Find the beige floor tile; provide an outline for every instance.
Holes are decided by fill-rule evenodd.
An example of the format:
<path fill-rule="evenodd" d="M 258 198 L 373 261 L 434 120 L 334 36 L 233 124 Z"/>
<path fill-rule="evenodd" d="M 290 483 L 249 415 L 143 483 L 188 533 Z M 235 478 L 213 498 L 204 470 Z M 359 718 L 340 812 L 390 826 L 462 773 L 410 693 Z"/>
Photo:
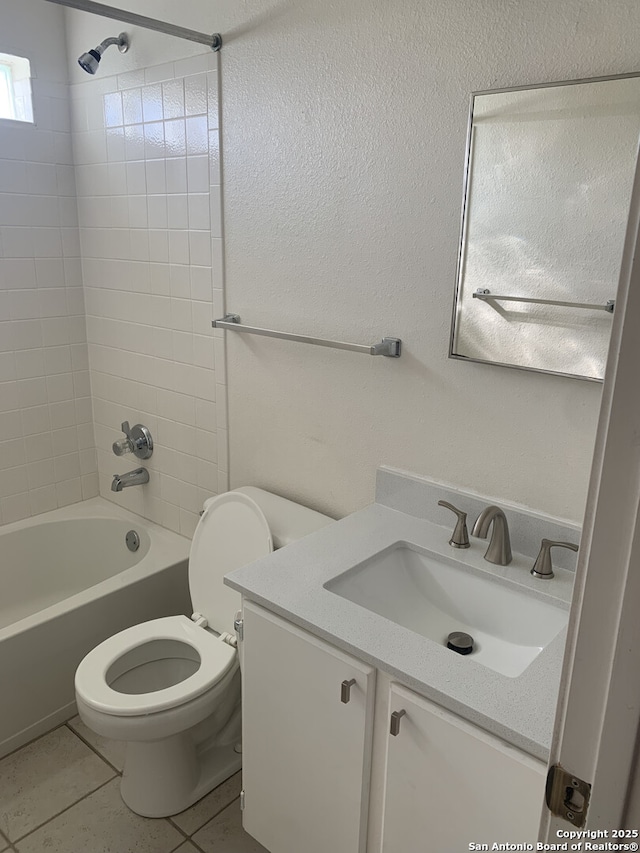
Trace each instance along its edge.
<path fill-rule="evenodd" d="M 11 842 L 20 838 L 101 785 L 115 775 L 113 770 L 66 727 L 62 726 L 3 759 L 0 764 L 0 829 Z"/>
<path fill-rule="evenodd" d="M 167 820 L 142 818 L 129 810 L 122 802 L 119 791 L 120 779 L 116 778 L 16 844 L 17 853 L 77 853 L 161 853 L 169 853 L 179 846 L 183 837 Z"/>
<path fill-rule="evenodd" d="M 239 796 L 241 788 L 241 771 L 231 777 L 187 810 L 182 813 L 172 817 L 171 820 L 188 836 L 192 835 Z"/>
<path fill-rule="evenodd" d="M 200 853 L 194 845 L 187 841 L 176 850 L 175 853 Z"/>
<path fill-rule="evenodd" d="M 102 756 L 121 772 L 124 765 L 124 759 L 126 747 L 126 742 L 107 739 L 95 733 L 85 725 L 78 715 L 71 720 L 66 724 L 86 741 Z"/>
<path fill-rule="evenodd" d="M 265 848 L 256 841 L 243 830 L 241 822 L 241 814 L 238 800 L 236 800 L 208 823 L 198 832 L 193 837 L 193 841 L 201 847 L 207 853 L 266 853 Z"/>

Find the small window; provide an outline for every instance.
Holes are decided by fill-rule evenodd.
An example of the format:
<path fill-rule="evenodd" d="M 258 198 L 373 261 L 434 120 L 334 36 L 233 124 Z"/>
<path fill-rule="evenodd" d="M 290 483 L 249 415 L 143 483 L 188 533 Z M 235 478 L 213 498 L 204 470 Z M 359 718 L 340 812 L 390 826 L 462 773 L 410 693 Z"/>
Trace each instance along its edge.
<path fill-rule="evenodd" d="M 0 118 L 33 123 L 33 112 L 31 86 L 31 76 L 30 63 L 28 59 L 0 52 Z"/>

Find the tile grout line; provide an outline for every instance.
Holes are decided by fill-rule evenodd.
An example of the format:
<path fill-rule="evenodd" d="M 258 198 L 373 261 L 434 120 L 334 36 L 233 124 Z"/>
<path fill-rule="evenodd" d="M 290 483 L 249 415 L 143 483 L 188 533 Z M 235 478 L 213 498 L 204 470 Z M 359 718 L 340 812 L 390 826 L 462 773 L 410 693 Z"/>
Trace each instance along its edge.
<path fill-rule="evenodd" d="M 171 819 L 176 816 L 171 816 L 166 819 L 181 832 L 184 834 L 187 839 L 191 840 L 193 835 L 201 830 L 205 826 L 221 814 L 220 813 L 237 801 L 239 800 L 239 796 L 234 798 L 225 805 L 220 808 L 207 819 L 202 825 L 195 829 L 191 835 L 187 834 Z"/>
<path fill-rule="evenodd" d="M 185 840 L 199 853 L 205 853 L 205 852 L 191 837 Z M 172 851 L 172 853 L 175 853 L 175 851 L 180 849 L 180 846 L 185 843 L 183 840 L 179 846 Z"/>
<path fill-rule="evenodd" d="M 7 847 L 4 853 L 18 853 L 15 845 L 21 842 L 85 800 L 117 778 L 121 777 L 122 773 L 92 744 L 70 726 L 68 720 L 50 731 L 54 731 L 64 727 L 108 766 L 114 775 L 98 786 L 85 794 L 69 805 L 34 827 L 25 834 L 13 840 L 6 838 Z M 202 847 L 193 839 L 193 835 L 197 833 L 214 820 L 226 809 L 230 807 L 240 799 L 236 797 L 225 805 L 219 808 L 200 826 L 195 829 L 190 836 L 169 817 L 161 819 L 180 834 L 182 838 L 177 846 L 170 852 L 173 853 L 186 843 L 191 844 L 198 853 L 205 853 Z M 3 759 L 45 736 L 41 735 L 3 757 Z M 5 839 L 0 831 L 0 839 Z"/>
<path fill-rule="evenodd" d="M 98 749 L 72 728 L 68 723 L 64 724 L 73 735 L 75 736 L 110 767 L 118 776 L 122 776 L 122 771 L 118 770 L 103 754 L 98 751 Z"/>
<path fill-rule="evenodd" d="M 12 750 L 0 758 L 0 765 L 6 759 L 23 749 L 31 745 L 42 738 L 67 725 L 65 721 L 51 729 L 35 737 Z"/>
<path fill-rule="evenodd" d="M 41 829 L 49 823 L 74 807 L 79 803 L 86 799 L 113 781 L 116 777 L 114 776 L 102 783 L 94 789 L 90 791 L 68 806 L 53 815 L 45 821 L 36 826 L 27 833 L 11 841 L 11 844 L 16 844 L 24 840 L 37 831 Z"/>
<path fill-rule="evenodd" d="M 239 799 L 239 797 L 235 797 L 226 804 L 214 812 L 201 826 L 197 827 L 191 835 L 187 834 L 172 818 L 176 816 L 171 816 L 161 819 L 167 822 L 183 836 L 183 839 L 178 846 L 178 847 L 185 843 L 185 841 L 189 841 L 194 844 L 200 853 L 204 853 L 200 847 L 193 841 L 192 836 L 221 814 L 222 811 L 229 807 Z M 83 743 L 87 746 L 99 757 L 113 769 L 117 777 L 122 777 L 122 771 L 120 771 L 103 755 L 99 752 L 98 748 L 93 745 L 71 727 L 68 720 L 64 725 Z M 226 783 L 222 782 L 218 787 L 220 787 Z M 112 781 L 115 777 L 111 777 L 113 778 L 107 781 Z M 48 820 L 52 820 L 55 818 L 51 818 Z M 43 826 L 47 824 L 46 823 L 41 825 Z"/>

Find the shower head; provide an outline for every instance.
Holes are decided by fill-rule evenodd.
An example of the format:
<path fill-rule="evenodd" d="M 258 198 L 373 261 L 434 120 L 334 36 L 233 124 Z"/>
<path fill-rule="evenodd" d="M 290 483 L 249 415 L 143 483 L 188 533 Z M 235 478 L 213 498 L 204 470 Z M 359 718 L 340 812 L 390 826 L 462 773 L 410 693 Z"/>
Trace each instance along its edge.
<path fill-rule="evenodd" d="M 78 63 L 83 70 L 90 74 L 94 75 L 98 69 L 102 55 L 107 48 L 112 45 L 117 45 L 119 52 L 126 53 L 129 48 L 129 40 L 127 34 L 123 32 L 117 37 L 108 38 L 103 41 L 95 48 L 81 55 L 78 60 Z"/>

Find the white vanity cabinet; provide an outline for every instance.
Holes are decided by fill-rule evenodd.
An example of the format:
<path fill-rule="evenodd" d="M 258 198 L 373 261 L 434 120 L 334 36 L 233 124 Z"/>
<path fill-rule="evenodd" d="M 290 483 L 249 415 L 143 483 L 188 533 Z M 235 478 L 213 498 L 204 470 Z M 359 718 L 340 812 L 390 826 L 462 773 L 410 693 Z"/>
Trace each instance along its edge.
<path fill-rule="evenodd" d="M 243 611 L 242 673 L 243 707 L 243 823 L 245 830 L 273 853 L 365 853 L 375 682 L 375 669 L 334 648 L 247 601 Z"/>
<path fill-rule="evenodd" d="M 536 842 L 546 774 L 546 765 L 378 673 L 370 667 L 248 601 L 244 603 L 242 644 L 244 828 L 272 853 L 437 853 L 468 849 L 471 842 Z M 398 714 L 392 735 L 390 724 L 393 713 Z"/>
<path fill-rule="evenodd" d="M 468 850 L 470 842 L 535 842 L 538 836 L 538 826 L 545 785 L 546 768 L 544 764 L 456 716 L 400 685 L 392 684 L 390 688 L 390 724 L 395 714 L 393 735 L 387 726 L 386 769 L 384 780 L 384 806 L 382 824 L 382 853 Z"/>

